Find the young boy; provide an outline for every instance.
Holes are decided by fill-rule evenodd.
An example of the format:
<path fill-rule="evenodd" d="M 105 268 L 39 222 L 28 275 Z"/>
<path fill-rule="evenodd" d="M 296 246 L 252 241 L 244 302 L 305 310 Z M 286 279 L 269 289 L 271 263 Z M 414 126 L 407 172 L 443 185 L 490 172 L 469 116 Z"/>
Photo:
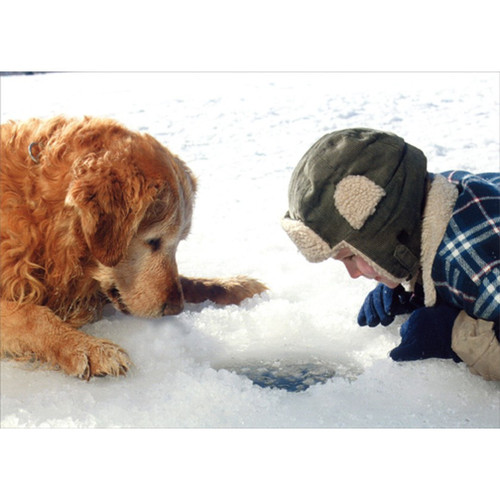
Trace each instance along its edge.
<path fill-rule="evenodd" d="M 393 360 L 402 361 L 438 357 L 464 361 L 472 372 L 488 380 L 500 380 L 500 174 L 473 174 L 461 171 L 432 174 L 427 172 L 425 156 L 421 151 L 394 134 L 370 129 L 357 128 L 333 132 L 323 137 L 308 150 L 293 172 L 289 188 L 289 210 L 282 221 L 282 226 L 304 256 L 311 262 L 320 262 L 331 257 L 344 263 L 352 279 L 363 276 L 380 282 L 366 298 L 358 317 L 359 326 L 389 325 L 397 314 L 412 313 L 401 327 L 401 344 L 389 353 Z"/>

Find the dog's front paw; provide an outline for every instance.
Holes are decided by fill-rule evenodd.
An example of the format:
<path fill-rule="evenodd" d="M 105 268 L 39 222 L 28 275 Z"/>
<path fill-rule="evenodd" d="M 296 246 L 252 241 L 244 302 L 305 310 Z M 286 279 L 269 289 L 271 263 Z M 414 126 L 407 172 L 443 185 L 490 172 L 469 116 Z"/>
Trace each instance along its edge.
<path fill-rule="evenodd" d="M 199 303 L 208 300 L 221 305 L 239 304 L 244 300 L 267 290 L 267 287 L 257 280 L 243 276 L 237 276 L 230 278 L 216 278 L 212 279 L 206 278 L 193 278 L 181 277 L 181 283 L 185 300 L 186 302 L 195 303 Z"/>
<path fill-rule="evenodd" d="M 119 346 L 105 339 L 100 339 L 89 336 L 83 338 L 79 338 L 78 345 L 72 346 L 70 342 L 62 348 L 57 359 L 57 363 L 62 370 L 69 375 L 75 376 L 88 381 L 92 376 L 99 377 L 109 375 L 117 376 L 126 374 L 132 363 L 127 353 Z"/>
<path fill-rule="evenodd" d="M 266 286 L 257 280 L 244 276 L 239 276 L 225 280 L 224 279 L 222 284 L 226 291 L 226 295 L 222 304 L 240 304 L 243 300 L 262 293 L 268 290 Z"/>

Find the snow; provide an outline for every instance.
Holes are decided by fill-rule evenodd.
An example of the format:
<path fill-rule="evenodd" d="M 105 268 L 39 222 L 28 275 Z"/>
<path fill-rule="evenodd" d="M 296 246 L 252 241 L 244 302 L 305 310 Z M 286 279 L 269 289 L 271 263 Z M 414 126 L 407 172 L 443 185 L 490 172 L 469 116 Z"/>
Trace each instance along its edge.
<path fill-rule="evenodd" d="M 83 328 L 87 333 L 115 341 L 127 350 L 135 365 L 126 377 L 93 379 L 88 383 L 45 368 L 7 360 L 1 360 L 1 428 L 497 428 L 500 424 L 500 383 L 486 381 L 469 373 L 463 363 L 437 359 L 400 363 L 393 362 L 386 353 L 399 343 L 400 318 L 388 327 L 361 328 L 356 325 L 357 311 L 374 282 L 350 279 L 342 265 L 331 260 L 320 264 L 310 264 L 299 254 L 279 225 L 287 206 L 287 187 L 291 172 L 304 152 L 322 135 L 335 129 L 362 126 L 391 130 L 425 151 L 432 172 L 461 168 L 475 172 L 496 170 L 499 165 L 499 75 L 495 73 L 66 73 L 1 77 L 1 121 L 58 114 L 111 116 L 129 127 L 150 133 L 186 161 L 200 179 L 191 235 L 179 247 L 178 262 L 181 273 L 190 276 L 228 276 L 245 273 L 268 284 L 269 292 L 245 301 L 242 306 L 188 305 L 182 315 L 153 320 L 132 318 L 107 308 L 103 319 Z"/>

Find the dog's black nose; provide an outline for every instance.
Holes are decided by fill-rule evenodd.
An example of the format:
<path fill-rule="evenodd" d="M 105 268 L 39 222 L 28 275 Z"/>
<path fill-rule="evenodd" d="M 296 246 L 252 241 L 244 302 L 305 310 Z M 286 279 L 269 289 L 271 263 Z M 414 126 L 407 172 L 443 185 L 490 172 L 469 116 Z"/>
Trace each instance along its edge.
<path fill-rule="evenodd" d="M 182 303 L 165 303 L 163 306 L 162 310 L 162 314 L 163 316 L 168 315 L 176 315 L 182 312 L 184 308 L 184 304 Z"/>
<path fill-rule="evenodd" d="M 165 301 L 162 308 L 162 315 L 174 315 L 178 314 L 182 312 L 184 308 L 184 298 L 182 289 L 181 285 L 178 280 L 174 285 L 169 287 Z"/>

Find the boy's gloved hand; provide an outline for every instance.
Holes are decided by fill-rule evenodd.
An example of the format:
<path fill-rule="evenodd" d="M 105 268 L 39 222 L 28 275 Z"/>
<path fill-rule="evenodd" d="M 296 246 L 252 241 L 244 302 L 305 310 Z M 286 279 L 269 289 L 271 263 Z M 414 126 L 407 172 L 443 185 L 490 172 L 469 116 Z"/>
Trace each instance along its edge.
<path fill-rule="evenodd" d="M 433 307 L 419 309 L 413 312 L 409 318 L 401 327 L 400 333 L 402 339 L 401 344 L 390 352 L 390 357 L 396 361 L 409 361 L 434 357 L 439 358 L 452 358 L 457 362 L 461 361 L 451 348 L 451 340 L 453 324 L 460 310 L 456 308 L 446 305 L 440 305 Z"/>
<path fill-rule="evenodd" d="M 400 285 L 393 289 L 381 283 L 367 295 L 358 315 L 357 321 L 360 326 L 368 326 L 373 327 L 379 324 L 386 326 L 393 322 L 396 315 L 409 313 L 424 305 L 414 293 L 408 292 Z"/>

